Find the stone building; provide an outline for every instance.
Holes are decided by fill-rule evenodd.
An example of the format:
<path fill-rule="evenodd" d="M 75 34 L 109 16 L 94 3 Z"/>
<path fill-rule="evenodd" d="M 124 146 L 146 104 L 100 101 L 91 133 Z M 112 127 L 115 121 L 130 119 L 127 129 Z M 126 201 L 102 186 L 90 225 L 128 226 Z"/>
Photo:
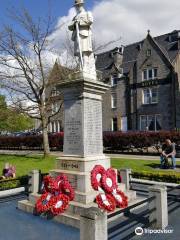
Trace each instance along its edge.
<path fill-rule="evenodd" d="M 175 31 L 153 38 L 148 30 L 148 33 L 145 39 L 139 42 L 113 49 L 113 50 L 99 54 L 96 61 L 97 69 L 103 72 L 103 81 L 110 84 L 111 87 L 104 96 L 103 107 L 103 131 L 115 131 L 120 130 L 124 131 L 131 130 L 147 130 L 154 131 L 163 129 L 164 130 L 169 130 L 177 128 L 180 128 L 180 56 L 179 52 L 180 46 L 180 31 Z"/>

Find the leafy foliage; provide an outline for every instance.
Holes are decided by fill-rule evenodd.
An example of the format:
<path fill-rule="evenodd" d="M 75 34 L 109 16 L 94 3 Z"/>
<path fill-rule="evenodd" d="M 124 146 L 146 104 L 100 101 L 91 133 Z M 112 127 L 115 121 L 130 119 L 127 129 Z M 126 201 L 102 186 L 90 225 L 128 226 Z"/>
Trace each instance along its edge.
<path fill-rule="evenodd" d="M 33 120 L 31 119 L 25 114 L 20 113 L 17 109 L 8 107 L 6 103 L 5 98 L 4 96 L 0 95 L 0 131 L 13 132 L 17 131 L 21 131 L 29 129 L 33 127 Z"/>

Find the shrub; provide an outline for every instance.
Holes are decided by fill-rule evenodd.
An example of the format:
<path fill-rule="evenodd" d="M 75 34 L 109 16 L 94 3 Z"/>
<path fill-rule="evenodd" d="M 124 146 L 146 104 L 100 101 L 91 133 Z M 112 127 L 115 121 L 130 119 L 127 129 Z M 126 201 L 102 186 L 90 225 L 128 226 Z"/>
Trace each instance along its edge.
<path fill-rule="evenodd" d="M 20 150 L 25 149 L 35 149 L 42 150 L 43 148 L 43 140 L 42 135 L 34 135 L 30 136 L 22 136 L 24 137 L 18 136 L 0 136 L 0 149 L 16 149 Z M 49 140 L 50 148 L 53 149 L 58 149 L 58 150 L 63 148 L 63 133 L 59 133 L 55 134 L 50 134 L 49 136 Z"/>
<path fill-rule="evenodd" d="M 177 183 L 178 185 L 180 182 L 180 174 L 178 173 L 173 173 L 169 172 L 165 173 L 158 172 L 158 173 L 146 171 L 139 172 L 133 171 L 132 173 L 132 177 L 140 179 L 145 179 L 154 181 L 163 182 Z"/>
<path fill-rule="evenodd" d="M 23 176 L 18 178 L 6 179 L 0 180 L 0 191 L 11 189 L 16 188 L 23 186 L 27 186 L 28 184 L 28 176 Z"/>
<path fill-rule="evenodd" d="M 104 140 L 104 147 L 108 149 L 114 150 L 118 150 L 122 151 L 128 149 L 128 150 L 133 148 L 140 149 L 147 148 L 154 145 L 162 144 L 165 140 L 167 138 L 169 138 L 177 144 L 180 144 L 180 132 L 174 131 L 161 131 L 157 132 L 108 132 L 104 132 L 103 138 Z"/>
<path fill-rule="evenodd" d="M 170 131 L 148 132 L 142 132 L 135 132 L 103 132 L 103 143 L 105 148 L 107 149 L 120 151 L 129 150 L 135 148 L 141 150 L 146 149 L 151 146 L 156 145 L 163 143 L 166 138 L 169 138 L 176 143 L 180 145 L 180 131 Z M 9 136 L 0 136 L 0 149 L 38 149 L 43 150 L 43 140 L 42 135 L 34 135 L 32 136 L 15 137 Z M 64 135 L 62 131 L 61 133 L 49 134 L 49 140 L 50 148 L 53 150 L 63 150 L 63 139 Z"/>

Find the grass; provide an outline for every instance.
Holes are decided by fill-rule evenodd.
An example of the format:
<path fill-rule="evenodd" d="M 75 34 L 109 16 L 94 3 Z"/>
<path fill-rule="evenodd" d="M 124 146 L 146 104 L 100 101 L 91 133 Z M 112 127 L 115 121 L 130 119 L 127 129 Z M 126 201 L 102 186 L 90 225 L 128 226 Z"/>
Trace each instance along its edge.
<path fill-rule="evenodd" d="M 23 156 L 5 155 L 0 155 L 0 174 L 1 176 L 1 172 L 4 167 L 4 165 L 7 161 L 10 164 L 14 165 L 16 168 L 16 175 L 17 177 L 21 176 L 26 175 L 32 170 L 35 169 L 39 169 L 44 173 L 48 172 L 49 170 L 54 168 L 55 164 L 55 161 L 56 157 L 54 156 L 50 156 L 46 158 L 44 158 L 41 156 L 32 156 L 34 155 L 28 156 Z"/>
<path fill-rule="evenodd" d="M 54 169 L 56 156 L 50 156 L 44 159 L 42 156 L 36 156 L 30 155 L 26 156 L 4 155 L 0 155 L 0 175 L 5 163 L 7 162 L 15 166 L 16 168 L 16 173 L 17 177 L 20 176 L 27 175 L 31 170 L 35 169 L 39 169 L 44 173 L 49 172 L 50 169 Z M 159 161 L 153 160 L 131 159 L 121 159 L 113 158 L 112 157 L 111 162 L 112 167 L 119 169 L 122 168 L 130 168 L 135 172 L 142 172 L 146 171 L 154 173 L 158 173 L 171 174 L 175 171 L 173 170 L 160 170 L 159 167 Z M 176 175 L 180 176 L 180 172 L 176 172 Z"/>
<path fill-rule="evenodd" d="M 124 159 L 112 158 L 111 161 L 112 168 L 113 167 L 118 169 L 123 168 L 130 168 L 135 172 L 142 172 L 146 171 L 154 173 L 158 173 L 171 174 L 176 171 L 172 170 L 174 169 L 163 170 L 159 169 L 160 165 L 160 161 L 155 160 L 151 160 L 133 159 Z M 175 172 L 177 173 L 175 174 L 180 176 L 180 172 Z"/>

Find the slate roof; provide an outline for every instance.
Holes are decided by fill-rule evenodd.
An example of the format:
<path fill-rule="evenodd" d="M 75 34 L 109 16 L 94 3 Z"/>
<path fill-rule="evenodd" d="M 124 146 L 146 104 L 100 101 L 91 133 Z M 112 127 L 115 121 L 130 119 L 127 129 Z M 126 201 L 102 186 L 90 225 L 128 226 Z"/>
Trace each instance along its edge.
<path fill-rule="evenodd" d="M 178 52 L 178 43 L 176 37 L 179 33 L 180 31 L 178 30 L 173 31 L 173 32 L 158 36 L 153 38 L 154 40 L 163 52 L 167 59 L 172 63 L 176 56 Z M 131 44 L 124 47 L 123 59 L 122 66 L 124 75 L 128 73 L 135 62 L 139 53 L 138 45 L 143 44 L 144 40 L 142 40 L 142 41 Z M 97 69 L 101 71 L 106 72 L 108 68 L 108 67 L 112 66 L 113 62 L 113 57 L 112 59 L 111 52 L 114 50 L 110 50 L 110 51 L 98 54 L 97 56 L 96 65 Z M 174 36 L 175 40 L 173 41 L 169 41 L 169 35 Z"/>

